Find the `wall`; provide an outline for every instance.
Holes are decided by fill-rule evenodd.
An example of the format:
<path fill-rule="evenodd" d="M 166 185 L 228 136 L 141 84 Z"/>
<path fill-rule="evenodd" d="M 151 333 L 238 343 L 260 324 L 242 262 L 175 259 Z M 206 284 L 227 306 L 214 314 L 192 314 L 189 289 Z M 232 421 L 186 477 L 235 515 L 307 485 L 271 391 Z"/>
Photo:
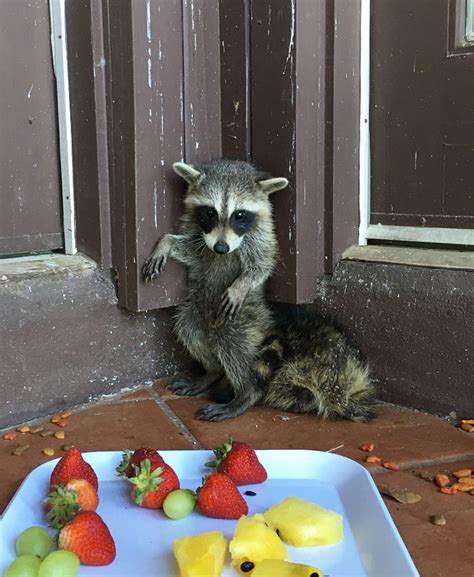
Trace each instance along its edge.
<path fill-rule="evenodd" d="M 118 307 L 113 281 L 96 268 L 76 272 L 42 275 L 0 283 L 0 309 L 3 313 L 0 322 L 0 429 L 9 425 L 55 412 L 64 407 L 86 402 L 100 396 L 115 393 L 123 389 L 149 383 L 166 374 L 172 374 L 185 367 L 187 362 L 171 333 L 171 309 L 138 314 L 129 313 Z"/>
<path fill-rule="evenodd" d="M 446 415 L 455 410 L 459 417 L 467 418 L 474 413 L 474 396 L 471 391 L 474 372 L 473 343 L 474 291 L 471 271 L 437 269 L 409 266 L 343 261 L 337 265 L 334 275 L 321 278 L 317 287 L 317 297 L 313 306 L 324 314 L 336 318 L 349 332 L 365 353 L 372 368 L 381 399 L 398 404 Z"/>

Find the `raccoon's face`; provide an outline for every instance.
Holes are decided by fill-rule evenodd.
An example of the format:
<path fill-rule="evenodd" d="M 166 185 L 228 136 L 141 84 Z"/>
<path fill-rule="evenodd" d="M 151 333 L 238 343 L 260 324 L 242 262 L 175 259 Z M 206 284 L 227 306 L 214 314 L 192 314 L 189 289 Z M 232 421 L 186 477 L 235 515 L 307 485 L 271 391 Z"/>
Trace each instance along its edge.
<path fill-rule="evenodd" d="M 194 215 L 195 221 L 203 233 L 203 237 L 208 247 L 215 252 L 219 254 L 227 254 L 237 249 L 241 243 L 244 235 L 252 230 L 256 222 L 257 216 L 256 212 L 242 208 L 233 209 L 228 207 L 205 205 L 199 205 L 194 208 Z"/>
<path fill-rule="evenodd" d="M 188 191 L 185 202 L 188 213 L 202 233 L 206 246 L 216 253 L 223 255 L 233 252 L 240 246 L 246 234 L 250 233 L 263 222 L 271 220 L 271 205 L 268 198 L 270 193 L 285 187 L 289 183 L 285 178 L 266 179 L 258 180 L 259 174 L 251 164 L 235 161 L 221 161 L 205 167 L 201 170 L 183 163 L 175 163 L 174 168 L 188 183 Z"/>

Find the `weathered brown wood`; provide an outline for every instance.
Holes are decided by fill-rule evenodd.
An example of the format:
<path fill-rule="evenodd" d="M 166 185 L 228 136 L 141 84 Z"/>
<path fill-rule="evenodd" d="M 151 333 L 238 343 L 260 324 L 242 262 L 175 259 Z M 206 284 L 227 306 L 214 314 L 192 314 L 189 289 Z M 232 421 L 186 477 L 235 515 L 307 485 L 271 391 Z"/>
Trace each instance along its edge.
<path fill-rule="evenodd" d="M 360 0 L 334 0 L 334 43 L 333 66 L 333 119 L 332 226 L 332 245 L 330 265 L 332 269 L 348 247 L 358 243 L 359 209 L 359 137 L 360 107 L 360 14 L 361 4 Z"/>
<path fill-rule="evenodd" d="M 184 101 L 185 143 L 185 157 L 187 161 L 207 161 L 222 157 L 221 136 L 220 63 L 219 28 L 219 0 L 183 0 Z"/>
<path fill-rule="evenodd" d="M 141 310 L 173 305 L 177 302 L 182 281 L 182 273 L 176 263 L 171 263 L 157 282 L 152 285 L 144 285 L 141 275 L 141 265 L 160 236 L 176 227 L 180 208 L 180 187 L 171 167 L 172 163 L 184 156 L 184 134 L 182 116 L 182 24 L 181 3 L 177 0 L 165 2 L 155 0 L 131 1 L 122 0 L 108 3 L 111 70 L 109 80 L 112 148 L 110 157 L 113 176 L 112 192 L 114 264 L 118 277 L 118 291 L 120 304 L 132 310 Z"/>
<path fill-rule="evenodd" d="M 333 24 L 328 18 L 326 0 L 299 0 L 297 4 L 296 41 L 296 167 L 296 247 L 297 261 L 296 278 L 297 288 L 296 303 L 313 302 L 315 294 L 316 275 L 326 272 L 326 262 L 329 249 L 325 241 L 326 216 L 329 196 L 332 192 L 327 185 L 326 165 L 327 161 L 325 142 L 328 137 L 326 101 L 329 97 L 326 84 L 326 72 L 327 62 L 326 39 L 327 28 Z"/>
<path fill-rule="evenodd" d="M 106 62 L 104 52 L 102 6 L 101 0 L 88 0 L 83 2 L 66 3 L 66 9 L 71 116 L 72 130 L 74 140 L 73 155 L 77 242 L 78 250 L 88 255 L 106 269 L 111 266 L 110 211 L 107 148 L 107 122 L 105 102 L 105 72 Z"/>
<path fill-rule="evenodd" d="M 117 271 L 120 303 L 133 311 L 175 305 L 179 300 L 183 284 L 183 269 L 176 263 L 170 262 L 158 280 L 148 286 L 142 282 L 141 266 L 157 241 L 164 233 L 177 230 L 184 185 L 173 172 L 172 165 L 176 160 L 204 161 L 221 156 L 221 130 L 219 72 L 219 24 L 218 1 L 185 1 L 182 8 L 181 1 L 145 0 L 121 0 L 114 2 L 107 3 L 109 18 L 109 57 L 111 61 L 108 104 L 110 111 L 112 149 L 110 156 L 112 174 L 114 265 Z"/>
<path fill-rule="evenodd" d="M 412 3 L 407 0 L 375 1 L 372 6 L 371 41 L 372 45 L 371 82 L 372 218 L 371 222 L 404 226 L 427 227 L 472 228 L 474 221 L 474 197 L 472 184 L 474 171 L 474 110 L 471 96 L 474 92 L 474 53 L 457 53 L 467 51 L 461 40 L 460 27 L 465 39 L 465 1 L 434 0 L 429 3 Z M 430 30 L 428 34 L 419 34 L 420 29 Z M 458 21 L 456 36 L 453 24 Z"/>
<path fill-rule="evenodd" d="M 0 3 L 0 76 L 1 80 L 0 101 L 0 255 L 50 250 L 63 248 L 62 227 L 61 190 L 58 155 L 56 92 L 51 53 L 49 7 L 47 0 L 17 0 Z"/>
<path fill-rule="evenodd" d="M 275 194 L 274 202 L 277 233 L 281 255 L 272 284 L 272 296 L 277 300 L 292 303 L 308 302 L 314 298 L 316 273 L 324 271 L 325 149 L 325 54 L 326 6 L 325 1 L 313 2 L 302 0 L 268 0 L 252 4 L 251 21 L 252 129 L 252 156 L 256 163 L 276 176 L 289 177 L 290 188 Z"/>
<path fill-rule="evenodd" d="M 135 153 L 134 136 L 133 54 L 132 45 L 131 6 L 127 0 L 103 0 L 103 5 L 106 24 L 104 31 L 105 58 L 108 65 L 106 69 L 106 93 L 108 129 L 109 170 L 111 218 L 111 234 L 113 250 L 113 265 L 116 275 L 119 304 L 127 308 L 129 299 L 127 265 L 125 212 L 127 207 L 125 198 L 133 198 L 135 177 L 134 160 Z"/>
<path fill-rule="evenodd" d="M 220 0 L 219 6 L 220 26 L 220 63 L 222 143 L 222 157 L 230 159 L 249 160 L 251 156 L 250 113 L 250 0 Z"/>

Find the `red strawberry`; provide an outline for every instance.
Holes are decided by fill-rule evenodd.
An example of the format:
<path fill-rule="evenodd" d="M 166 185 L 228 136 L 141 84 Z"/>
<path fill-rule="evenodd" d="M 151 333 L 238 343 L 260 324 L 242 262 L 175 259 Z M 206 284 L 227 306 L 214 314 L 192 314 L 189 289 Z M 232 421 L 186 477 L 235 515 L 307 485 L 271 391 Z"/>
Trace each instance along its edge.
<path fill-rule="evenodd" d="M 206 466 L 215 469 L 231 478 L 237 485 L 255 484 L 264 482 L 267 478 L 267 472 L 261 463 L 260 463 L 254 450 L 250 445 L 242 442 L 234 441 L 229 436 L 229 441 L 221 447 L 214 450 L 216 460 L 212 462 L 206 463 Z"/>
<path fill-rule="evenodd" d="M 98 514 L 92 511 L 84 511 L 77 514 L 78 515 L 59 532 L 58 548 L 67 550 L 76 554 L 79 557 L 81 564 L 98 566 L 111 564 L 116 557 L 116 549 L 114 541 L 107 526 Z"/>
<path fill-rule="evenodd" d="M 140 469 L 141 462 L 146 459 L 149 459 L 152 465 L 154 464 L 163 465 L 165 462 L 159 453 L 155 450 L 148 448 L 143 448 L 136 450 L 132 453 L 129 449 L 124 449 L 122 457 L 122 461 L 116 468 L 118 475 L 123 478 L 129 478 L 135 475 L 134 465 L 137 465 Z"/>
<path fill-rule="evenodd" d="M 63 485 L 56 486 L 54 491 L 51 492 L 45 500 L 48 510 L 46 517 L 52 527 L 56 528 L 60 528 L 70 521 L 81 511 L 91 510 L 95 511 L 98 505 L 99 499 L 95 490 L 89 482 L 83 479 L 74 479 Z"/>
<path fill-rule="evenodd" d="M 197 505 L 200 511 L 205 515 L 209 517 L 228 519 L 238 519 L 242 516 L 248 514 L 248 507 L 246 502 L 238 490 L 234 482 L 226 475 L 219 473 L 212 473 L 204 482 L 203 486 L 198 490 L 197 497 Z"/>
<path fill-rule="evenodd" d="M 85 462 L 79 449 L 73 447 L 67 451 L 56 465 L 52 473 L 50 481 L 50 491 L 53 491 L 56 485 L 66 484 L 69 481 L 73 479 L 85 479 L 90 483 L 96 492 L 98 491 L 98 479 L 91 465 Z"/>
<path fill-rule="evenodd" d="M 143 507 L 155 509 L 161 508 L 164 500 L 170 492 L 180 488 L 180 483 L 176 474 L 172 468 L 164 462 L 162 465 L 152 464 L 148 458 L 141 462 L 141 466 L 134 465 L 135 472 L 135 476 L 128 479 L 132 486 L 132 498 L 134 502 Z"/>

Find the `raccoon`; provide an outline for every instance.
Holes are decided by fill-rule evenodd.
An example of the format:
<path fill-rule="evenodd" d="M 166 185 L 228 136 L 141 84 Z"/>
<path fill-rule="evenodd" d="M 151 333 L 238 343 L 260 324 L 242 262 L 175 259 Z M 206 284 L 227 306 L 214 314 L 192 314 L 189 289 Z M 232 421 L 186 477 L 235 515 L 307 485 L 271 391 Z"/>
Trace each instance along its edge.
<path fill-rule="evenodd" d="M 200 166 L 177 162 L 172 167 L 188 184 L 179 234 L 164 234 L 142 268 L 145 281 L 152 281 L 160 274 L 169 258 L 175 258 L 187 267 L 187 282 L 183 304 L 178 305 L 174 328 L 177 338 L 206 370 L 205 375 L 197 379 L 176 378 L 168 387 L 178 395 L 205 396 L 219 402 L 202 407 L 196 416 L 202 420 L 219 421 L 241 415 L 250 407 L 258 403 L 289 411 L 319 414 L 327 418 L 344 418 L 365 422 L 374 416 L 374 392 L 367 365 L 340 330 L 307 311 L 300 309 L 290 314 L 272 310 L 265 297 L 265 284 L 274 269 L 278 253 L 270 195 L 288 185 L 287 178 L 273 178 L 247 162 L 223 160 Z"/>

